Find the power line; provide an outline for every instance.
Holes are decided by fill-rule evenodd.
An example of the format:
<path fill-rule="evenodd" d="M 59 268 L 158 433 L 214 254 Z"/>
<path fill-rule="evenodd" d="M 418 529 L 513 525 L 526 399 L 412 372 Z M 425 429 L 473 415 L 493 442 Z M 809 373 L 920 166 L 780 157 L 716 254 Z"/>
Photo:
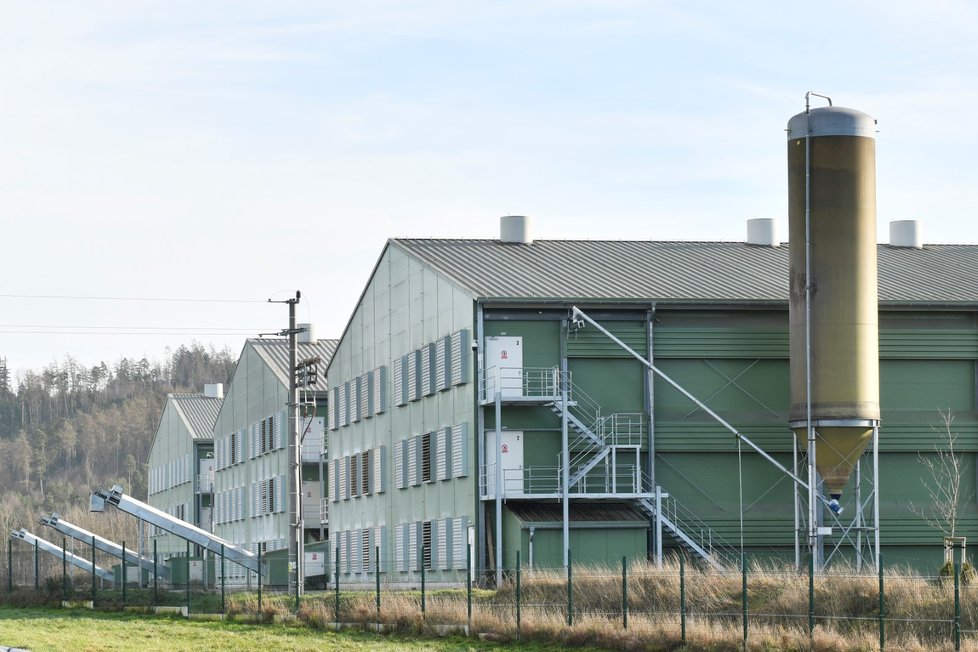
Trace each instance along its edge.
<path fill-rule="evenodd" d="M 168 331 L 163 330 L 155 331 L 82 331 L 58 330 L 5 330 L 0 327 L 0 334 L 57 335 L 93 335 L 97 336 L 108 335 L 167 335 L 182 336 L 186 335 L 237 336 L 247 335 L 250 333 L 258 333 L 258 330 L 252 331 L 240 331 L 236 332 L 218 331 L 199 331 L 185 330 L 177 332 L 172 330 Z"/>
<path fill-rule="evenodd" d="M 62 295 L 5 294 L 0 294 L 0 298 L 11 299 L 33 299 L 56 300 L 80 300 L 162 302 L 212 303 L 267 303 L 265 299 L 233 299 L 199 298 L 153 297 L 130 297 L 108 296 Z"/>
<path fill-rule="evenodd" d="M 261 331 L 261 328 L 230 327 L 220 326 L 211 327 L 207 326 L 199 326 L 189 327 L 156 325 L 152 326 L 118 325 L 101 326 L 97 325 L 68 325 L 46 324 L 0 324 L 0 329 L 28 329 L 41 328 L 64 329 L 103 330 L 108 329 L 145 330 L 202 331 L 238 331 L 248 333 Z"/>

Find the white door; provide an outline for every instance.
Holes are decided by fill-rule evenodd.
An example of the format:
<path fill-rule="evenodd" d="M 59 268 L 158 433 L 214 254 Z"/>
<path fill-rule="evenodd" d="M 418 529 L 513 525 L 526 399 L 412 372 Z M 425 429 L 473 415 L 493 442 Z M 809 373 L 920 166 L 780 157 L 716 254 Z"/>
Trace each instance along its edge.
<path fill-rule="evenodd" d="M 305 562 L 303 566 L 304 577 L 312 577 L 326 574 L 326 565 L 325 560 L 326 556 L 324 552 L 306 552 L 304 556 Z"/>
<path fill-rule="evenodd" d="M 523 397 L 523 359 L 522 346 L 523 338 L 519 336 L 488 336 L 486 340 L 485 369 L 487 381 L 487 399 L 495 396 L 495 380 L 498 374 L 501 397 Z"/>
<path fill-rule="evenodd" d="M 202 493 L 212 493 L 214 480 L 214 458 L 206 458 L 199 461 L 199 475 L 198 480 L 199 484 L 199 488 Z"/>
<path fill-rule="evenodd" d="M 489 490 L 489 495 L 494 496 L 496 478 L 495 467 L 497 460 L 501 460 L 501 464 L 503 477 L 502 484 L 504 495 L 512 495 L 524 492 L 523 472 L 524 456 L 523 444 L 524 436 L 523 431 L 513 431 L 505 430 L 501 432 L 500 443 L 497 450 L 495 430 L 488 430 L 486 434 L 486 457 L 487 467 L 494 470 L 487 475 L 487 486 Z"/>
<path fill-rule="evenodd" d="M 211 507 L 202 507 L 200 514 L 200 521 L 197 526 L 209 532 L 213 531 L 212 530 L 211 515 Z"/>

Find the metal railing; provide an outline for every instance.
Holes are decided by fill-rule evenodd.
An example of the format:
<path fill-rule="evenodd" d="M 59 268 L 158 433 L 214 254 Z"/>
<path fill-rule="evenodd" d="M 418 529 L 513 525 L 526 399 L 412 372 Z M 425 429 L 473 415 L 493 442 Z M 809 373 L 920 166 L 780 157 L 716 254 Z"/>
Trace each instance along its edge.
<path fill-rule="evenodd" d="M 642 494 L 641 471 L 636 464 L 618 464 L 613 468 L 609 466 L 606 472 L 589 474 L 576 484 L 568 486 L 569 496 L 578 497 L 620 495 L 624 497 L 633 497 Z M 562 472 L 559 466 L 532 465 L 519 469 L 503 469 L 502 486 L 502 497 L 511 498 L 537 495 L 550 497 L 562 495 Z M 496 498 L 495 487 L 497 480 L 495 463 L 482 465 L 480 472 L 480 494 L 483 499 Z"/>
<path fill-rule="evenodd" d="M 616 413 L 600 419 L 597 425 L 596 434 L 609 445 L 624 446 L 640 446 L 644 444 L 646 431 L 645 418 L 642 413 Z"/>
<path fill-rule="evenodd" d="M 324 452 L 323 441 L 321 437 L 313 437 L 307 434 L 301 445 L 301 463 L 318 463 Z"/>
<path fill-rule="evenodd" d="M 213 493 L 214 489 L 214 471 L 208 471 L 210 472 L 202 473 L 197 475 L 196 490 L 197 494 L 202 494 Z"/>
<path fill-rule="evenodd" d="M 575 484 L 588 474 L 593 467 L 602 462 L 609 447 L 620 446 L 640 447 L 644 443 L 646 430 L 644 416 L 640 413 L 615 413 L 607 416 L 603 415 L 601 406 L 585 392 L 570 382 L 570 387 L 573 391 L 574 401 L 568 401 L 567 410 L 569 417 L 569 425 L 578 435 L 569 442 L 569 449 L 572 453 L 569 466 L 578 472 L 572 472 L 570 482 Z M 554 401 L 554 411 L 559 414 L 564 409 L 560 401 Z M 558 455 L 558 465 L 562 465 L 563 460 Z"/>
<path fill-rule="evenodd" d="M 556 367 L 543 368 L 527 367 L 516 368 L 504 367 L 491 367 L 479 372 L 479 394 L 482 402 L 492 401 L 498 384 L 501 396 L 505 399 L 518 398 L 552 400 L 560 396 L 562 391 L 562 383 L 566 383 L 570 393 L 570 372 L 562 372 Z"/>
<path fill-rule="evenodd" d="M 740 548 L 725 539 L 693 512 L 660 486 L 659 490 L 663 496 L 659 500 L 665 525 L 680 539 L 687 538 L 700 547 L 722 564 L 738 564 L 740 557 Z M 656 502 L 654 498 L 646 498 L 639 501 L 640 505 L 651 515 L 655 515 Z M 655 489 L 648 474 L 640 470 L 643 486 L 650 489 L 650 493 L 655 493 Z"/>

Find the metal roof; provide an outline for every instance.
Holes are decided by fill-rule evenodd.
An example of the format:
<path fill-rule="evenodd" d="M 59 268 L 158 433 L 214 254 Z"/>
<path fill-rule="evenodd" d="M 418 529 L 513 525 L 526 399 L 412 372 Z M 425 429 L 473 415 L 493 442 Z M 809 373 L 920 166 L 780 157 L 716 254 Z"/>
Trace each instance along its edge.
<path fill-rule="evenodd" d="M 287 338 L 251 338 L 247 341 L 255 350 L 282 383 L 287 386 L 289 382 L 289 347 Z M 325 392 L 327 388 L 326 369 L 338 345 L 338 340 L 326 339 L 320 339 L 313 343 L 297 343 L 297 361 L 317 356 L 321 359 L 317 383 L 312 386 L 313 391 Z"/>
<path fill-rule="evenodd" d="M 648 526 L 648 519 L 635 509 L 625 504 L 614 503 L 589 504 L 585 503 L 571 503 L 569 507 L 569 521 L 574 522 L 633 522 Z M 562 505 L 558 503 L 545 503 L 509 501 L 506 506 L 522 523 L 547 523 L 562 522 Z"/>
<path fill-rule="evenodd" d="M 192 439 L 213 439 L 213 428 L 223 402 L 222 398 L 208 397 L 202 394 L 168 394 L 167 398 L 172 404 L 186 425 Z"/>
<path fill-rule="evenodd" d="M 481 299 L 523 301 L 670 301 L 695 303 L 710 302 L 788 302 L 788 245 L 774 247 L 758 246 L 737 242 L 632 241 L 586 240 L 536 240 L 531 244 L 502 243 L 498 240 L 432 239 L 394 239 L 390 241 Z M 978 304 L 978 245 L 926 245 L 920 250 L 878 245 L 880 303 L 921 303 Z"/>

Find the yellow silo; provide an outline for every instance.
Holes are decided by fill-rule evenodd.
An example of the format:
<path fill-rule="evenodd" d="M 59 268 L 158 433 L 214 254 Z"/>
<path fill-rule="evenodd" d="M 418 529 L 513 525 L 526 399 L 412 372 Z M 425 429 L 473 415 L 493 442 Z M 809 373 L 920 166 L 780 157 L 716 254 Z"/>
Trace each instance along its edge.
<path fill-rule="evenodd" d="M 873 428 L 879 419 L 878 328 L 875 172 L 875 119 L 859 111 L 831 106 L 812 109 L 791 118 L 788 124 L 790 279 L 789 323 L 790 327 L 791 402 L 789 422 L 802 448 L 807 450 L 809 418 L 816 432 L 816 468 L 832 498 L 839 498 L 856 462 L 872 438 Z M 812 361 L 809 375 L 806 361 Z"/>

